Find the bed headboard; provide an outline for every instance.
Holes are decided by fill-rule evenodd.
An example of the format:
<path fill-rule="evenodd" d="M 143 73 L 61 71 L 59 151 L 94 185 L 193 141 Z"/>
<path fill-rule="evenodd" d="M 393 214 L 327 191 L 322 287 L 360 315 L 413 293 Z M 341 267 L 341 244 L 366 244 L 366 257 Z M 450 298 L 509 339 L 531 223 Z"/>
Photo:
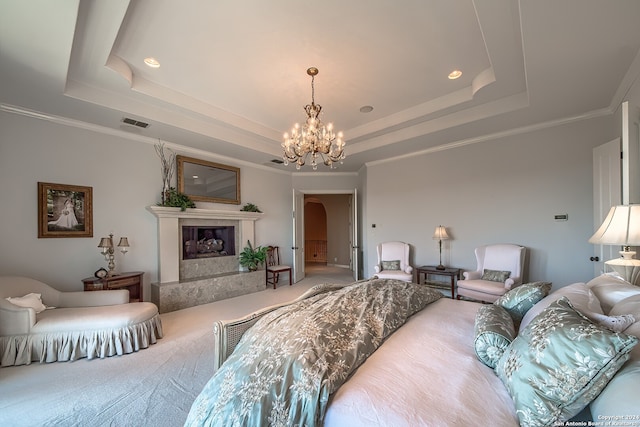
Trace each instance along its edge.
<path fill-rule="evenodd" d="M 316 295 L 350 286 L 352 284 L 320 284 L 311 288 L 297 298 L 291 301 L 270 306 L 256 311 L 238 319 L 217 321 L 213 324 L 214 342 L 214 372 L 217 371 L 224 361 L 230 356 L 246 331 L 265 315 L 277 309 L 297 302 Z"/>

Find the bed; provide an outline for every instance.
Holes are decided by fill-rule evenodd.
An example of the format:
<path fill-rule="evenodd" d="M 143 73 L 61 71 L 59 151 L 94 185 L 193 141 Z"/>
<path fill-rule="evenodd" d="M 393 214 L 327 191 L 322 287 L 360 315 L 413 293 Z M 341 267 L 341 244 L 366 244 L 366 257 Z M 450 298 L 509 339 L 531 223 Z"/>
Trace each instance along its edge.
<path fill-rule="evenodd" d="M 640 328 L 640 289 L 610 275 L 604 275 L 586 283 L 576 283 L 549 294 L 551 283 L 539 282 L 523 285 L 492 305 L 446 298 L 420 285 L 374 278 L 349 285 L 318 285 L 292 302 L 263 309 L 240 319 L 214 324 L 216 372 L 195 401 L 185 425 L 230 425 L 421 426 L 465 426 L 472 425 L 515 426 L 560 425 L 578 414 L 585 420 L 605 421 L 624 416 L 633 425 L 640 426 L 640 409 L 636 403 L 640 392 L 640 353 L 635 347 Z M 360 344 L 357 357 L 350 350 L 335 357 L 350 368 L 316 373 L 314 381 L 299 381 L 311 367 L 295 365 L 302 359 L 309 359 L 324 367 L 335 364 L 316 347 L 301 349 L 287 347 L 291 341 L 304 341 L 309 334 L 309 324 L 325 333 L 332 328 L 312 322 L 313 315 L 306 311 L 319 302 L 324 313 L 335 317 L 351 303 L 337 306 L 332 299 L 377 287 L 384 293 L 373 300 L 398 300 L 398 306 L 358 306 L 356 313 L 347 315 L 356 331 L 362 329 L 360 321 L 368 312 L 403 313 L 382 321 L 395 326 L 385 333 L 367 332 L 381 342 Z M 622 330 L 615 330 L 604 323 L 623 319 L 628 322 Z M 275 371 L 270 371 L 284 356 L 293 356 Z M 330 332 L 332 342 L 343 343 L 342 335 Z M 502 316 L 500 321 L 486 314 L 497 310 Z M 521 378 L 515 365 L 528 366 Z M 490 352 L 478 343 L 488 338 Z M 574 371 L 566 367 L 572 363 L 580 365 Z M 356 294 L 354 300 L 365 300 L 364 294 Z M 489 328 L 479 327 L 489 317 Z M 579 330 L 577 341 L 571 334 Z M 355 341 L 366 342 L 360 335 Z M 295 392 L 306 395 L 303 400 Z"/>

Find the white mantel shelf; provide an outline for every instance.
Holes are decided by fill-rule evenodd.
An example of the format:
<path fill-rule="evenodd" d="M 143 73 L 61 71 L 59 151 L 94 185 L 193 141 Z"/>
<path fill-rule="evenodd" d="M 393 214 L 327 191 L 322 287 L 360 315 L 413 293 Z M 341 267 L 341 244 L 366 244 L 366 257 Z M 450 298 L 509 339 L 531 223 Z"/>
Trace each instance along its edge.
<path fill-rule="evenodd" d="M 146 209 L 157 217 L 160 218 L 176 218 L 219 219 L 246 220 L 254 221 L 259 219 L 265 214 L 256 212 L 237 211 L 227 210 L 216 210 L 192 208 L 188 208 L 183 211 L 177 207 L 171 207 L 159 206 L 147 206 Z"/>

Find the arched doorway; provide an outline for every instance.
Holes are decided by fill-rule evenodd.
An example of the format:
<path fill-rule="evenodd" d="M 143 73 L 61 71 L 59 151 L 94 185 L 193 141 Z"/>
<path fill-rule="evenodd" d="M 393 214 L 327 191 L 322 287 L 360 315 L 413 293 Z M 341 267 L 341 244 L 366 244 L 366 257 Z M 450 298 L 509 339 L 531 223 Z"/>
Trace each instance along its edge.
<path fill-rule="evenodd" d="M 304 213 L 305 222 L 304 226 L 305 246 L 305 266 L 327 266 L 327 213 L 324 205 L 320 199 L 313 195 L 305 196 L 304 205 L 305 212 Z"/>

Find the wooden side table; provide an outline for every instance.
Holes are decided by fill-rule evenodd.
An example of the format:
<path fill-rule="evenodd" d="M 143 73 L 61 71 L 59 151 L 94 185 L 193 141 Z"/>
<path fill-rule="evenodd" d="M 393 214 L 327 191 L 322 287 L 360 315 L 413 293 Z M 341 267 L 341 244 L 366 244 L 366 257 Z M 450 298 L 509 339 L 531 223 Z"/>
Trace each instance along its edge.
<path fill-rule="evenodd" d="M 130 302 L 134 302 L 143 301 L 143 280 L 144 272 L 127 272 L 103 278 L 91 277 L 83 279 L 84 291 L 107 290 L 121 289 L 125 288 L 129 290 Z"/>
<path fill-rule="evenodd" d="M 458 268 L 448 267 L 443 270 L 439 270 L 434 266 L 421 266 L 416 269 L 417 273 L 417 280 L 418 284 L 421 284 L 422 276 L 423 274 L 425 279 L 424 285 L 439 289 L 451 289 L 451 299 L 455 298 L 455 292 L 457 284 L 457 280 L 460 278 L 461 269 Z M 449 277 L 449 283 L 441 280 L 431 279 L 431 276 L 441 277 Z"/>

